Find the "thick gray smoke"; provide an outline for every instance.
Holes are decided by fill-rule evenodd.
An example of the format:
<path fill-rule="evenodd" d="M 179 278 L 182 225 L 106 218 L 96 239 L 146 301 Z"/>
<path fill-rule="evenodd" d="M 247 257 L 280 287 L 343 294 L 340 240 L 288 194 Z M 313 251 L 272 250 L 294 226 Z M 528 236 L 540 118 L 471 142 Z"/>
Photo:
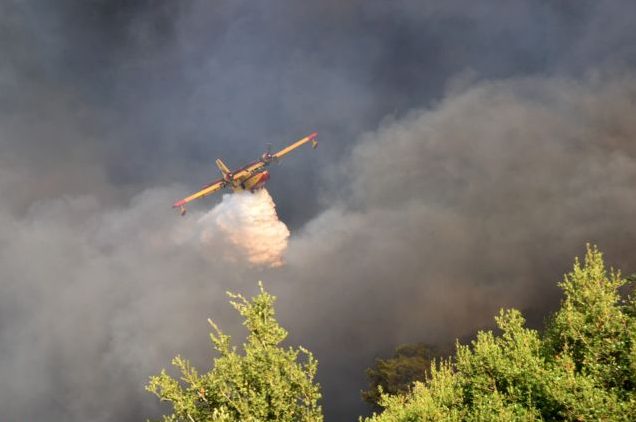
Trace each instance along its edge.
<path fill-rule="evenodd" d="M 402 342 L 446 343 L 490 324 L 499 306 L 520 307 L 537 326 L 560 298 L 555 283 L 588 241 L 598 244 L 613 264 L 634 273 L 636 194 L 636 35 L 633 28 L 635 2 L 448 1 L 442 6 L 420 1 L 291 2 L 205 1 L 136 3 L 97 0 L 89 2 L 58 1 L 54 7 L 19 0 L 0 4 L 0 292 L 0 406 L 4 420 L 131 421 L 159 415 L 164 408 L 142 386 L 179 352 L 203 369 L 210 363 L 207 317 L 240 339 L 243 333 L 239 318 L 226 303 L 225 290 L 254 293 L 259 279 L 277 296 L 279 317 L 290 332 L 289 343 L 305 345 L 317 355 L 328 420 L 350 420 L 366 410 L 358 395 L 364 384 L 364 368 Z M 283 223 L 273 237 L 253 243 L 242 259 L 227 260 L 236 253 L 233 197 L 205 199 L 182 219 L 169 206 L 213 175 L 212 161 L 220 156 L 235 167 L 258 155 L 269 140 L 277 148 L 314 130 L 319 131 L 322 143 L 316 153 L 300 149 L 273 169 L 269 189 Z M 270 238 L 287 247 L 285 265 L 274 268 L 249 261 Z"/>

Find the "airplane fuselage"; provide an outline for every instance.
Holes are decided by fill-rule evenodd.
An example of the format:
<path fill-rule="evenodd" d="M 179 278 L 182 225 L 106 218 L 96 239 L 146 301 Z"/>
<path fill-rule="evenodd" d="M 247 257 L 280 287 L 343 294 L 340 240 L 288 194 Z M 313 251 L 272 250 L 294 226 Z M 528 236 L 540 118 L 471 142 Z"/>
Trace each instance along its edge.
<path fill-rule="evenodd" d="M 270 179 L 270 175 L 269 171 L 265 170 L 253 175 L 242 181 L 238 181 L 234 180 L 231 182 L 233 191 L 236 192 L 246 190 L 253 192 L 264 187 L 265 183 Z"/>

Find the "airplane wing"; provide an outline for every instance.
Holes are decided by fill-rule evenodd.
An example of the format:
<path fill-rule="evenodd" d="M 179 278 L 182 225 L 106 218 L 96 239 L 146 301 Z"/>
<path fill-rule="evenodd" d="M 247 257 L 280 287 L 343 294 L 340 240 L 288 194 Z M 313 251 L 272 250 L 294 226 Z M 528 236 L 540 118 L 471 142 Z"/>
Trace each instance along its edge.
<path fill-rule="evenodd" d="M 292 151 L 308 142 L 312 143 L 313 148 L 316 148 L 317 144 L 316 138 L 318 134 L 315 132 L 274 154 L 269 155 L 269 158 L 265 157 L 262 159 L 249 164 L 242 168 L 235 171 L 233 175 L 234 180 L 242 180 L 247 179 L 267 165 L 272 160 L 278 160 Z"/>
<path fill-rule="evenodd" d="M 299 140 L 293 144 L 283 149 L 272 155 L 273 159 L 279 159 L 306 143 L 311 142 L 313 148 L 316 148 L 318 143 L 316 139 L 318 134 L 314 131 L 313 133 Z"/>
<path fill-rule="evenodd" d="M 259 170 L 264 167 L 265 167 L 266 163 L 260 160 L 249 164 L 246 166 L 234 172 L 233 175 L 234 180 L 240 180 L 246 179 Z"/>
<path fill-rule="evenodd" d="M 197 192 L 173 204 L 173 208 L 177 208 L 182 207 L 189 202 L 206 196 L 216 192 L 226 186 L 227 182 L 223 179 L 219 179 L 203 187 Z"/>

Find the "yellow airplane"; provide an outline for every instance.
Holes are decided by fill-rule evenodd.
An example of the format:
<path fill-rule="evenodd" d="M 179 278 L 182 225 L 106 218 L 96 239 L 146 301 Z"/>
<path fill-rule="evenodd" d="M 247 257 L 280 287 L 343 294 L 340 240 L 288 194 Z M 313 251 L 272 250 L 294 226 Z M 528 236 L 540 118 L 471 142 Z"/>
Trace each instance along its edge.
<path fill-rule="evenodd" d="M 194 200 L 202 198 L 218 191 L 226 187 L 230 187 L 234 192 L 248 190 L 253 192 L 263 187 L 270 177 L 269 172 L 265 169 L 271 162 L 276 162 L 292 151 L 305 144 L 310 141 L 314 150 L 318 145 L 316 131 L 272 155 L 268 144 L 268 151 L 261 155 L 260 159 L 232 172 L 219 158 L 215 161 L 223 177 L 204 186 L 197 192 L 173 204 L 173 208 L 179 208 L 182 216 L 186 214 L 185 204 Z"/>

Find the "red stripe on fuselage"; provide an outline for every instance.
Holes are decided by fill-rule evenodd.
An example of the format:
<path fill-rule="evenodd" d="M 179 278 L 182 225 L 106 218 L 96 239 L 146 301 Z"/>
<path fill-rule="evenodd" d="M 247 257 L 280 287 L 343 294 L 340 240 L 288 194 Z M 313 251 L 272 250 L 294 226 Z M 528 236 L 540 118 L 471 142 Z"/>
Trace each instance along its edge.
<path fill-rule="evenodd" d="M 250 184 L 249 189 L 252 191 L 262 188 L 267 181 L 269 180 L 270 176 L 269 172 L 265 171 L 261 173 L 256 175 L 249 179 L 248 178 L 248 182 L 252 180 L 255 182 L 251 183 Z"/>

